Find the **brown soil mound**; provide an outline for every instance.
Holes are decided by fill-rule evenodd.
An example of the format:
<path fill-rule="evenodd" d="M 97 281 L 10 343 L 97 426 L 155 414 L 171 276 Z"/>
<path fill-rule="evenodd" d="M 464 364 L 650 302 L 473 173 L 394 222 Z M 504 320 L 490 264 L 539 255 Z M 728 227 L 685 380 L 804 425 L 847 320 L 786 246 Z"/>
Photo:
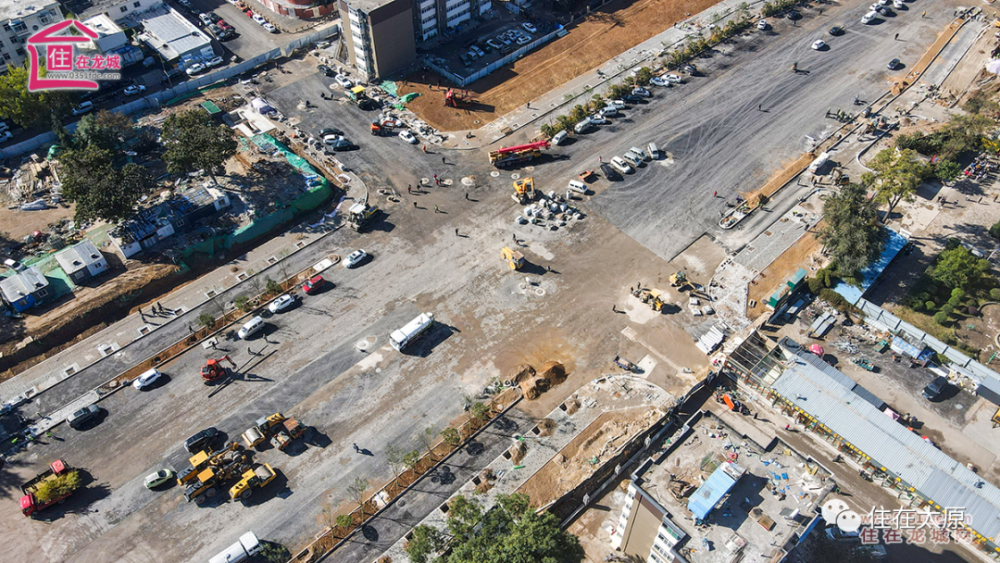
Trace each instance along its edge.
<path fill-rule="evenodd" d="M 519 384 L 526 380 L 532 379 L 537 374 L 533 367 L 527 364 L 521 364 L 515 368 L 515 372 L 511 378 L 515 383 Z"/>
<path fill-rule="evenodd" d="M 555 361 L 549 361 L 542 365 L 538 372 L 539 376 L 549 381 L 550 385 L 555 385 L 560 383 L 565 380 L 567 373 L 562 363 Z"/>

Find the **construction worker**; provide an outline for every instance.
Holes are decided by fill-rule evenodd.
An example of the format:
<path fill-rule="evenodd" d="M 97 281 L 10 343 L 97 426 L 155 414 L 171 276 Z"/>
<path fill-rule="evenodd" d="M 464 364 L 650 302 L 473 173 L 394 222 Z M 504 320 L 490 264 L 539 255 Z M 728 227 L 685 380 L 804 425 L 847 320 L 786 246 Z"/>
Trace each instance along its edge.
<path fill-rule="evenodd" d="M 422 148 L 423 153 L 426 153 L 427 151 L 426 145 L 423 145 Z"/>

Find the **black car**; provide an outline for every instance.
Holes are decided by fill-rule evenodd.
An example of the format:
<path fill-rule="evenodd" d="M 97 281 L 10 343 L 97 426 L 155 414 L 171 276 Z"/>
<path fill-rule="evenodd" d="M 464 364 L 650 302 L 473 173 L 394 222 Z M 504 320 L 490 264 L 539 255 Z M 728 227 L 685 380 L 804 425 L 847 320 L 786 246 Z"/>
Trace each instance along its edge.
<path fill-rule="evenodd" d="M 888 69 L 891 70 L 895 70 L 899 68 L 900 66 L 900 60 L 897 58 L 893 58 L 888 64 Z"/>
<path fill-rule="evenodd" d="M 321 72 L 328 77 L 334 77 L 337 73 L 326 65 L 318 65 L 317 69 Z"/>
<path fill-rule="evenodd" d="M 613 168 L 607 163 L 602 163 L 600 166 L 600 170 L 607 180 L 612 181 L 617 178 L 617 174 Z"/>
<path fill-rule="evenodd" d="M 344 132 L 334 127 L 328 127 L 320 130 L 318 134 L 320 138 L 330 135 L 344 135 Z"/>
<path fill-rule="evenodd" d="M 945 390 L 948 388 L 949 384 L 948 378 L 944 376 L 939 376 L 933 380 L 923 389 L 922 393 L 925 398 L 931 401 L 939 401 Z"/>
<path fill-rule="evenodd" d="M 222 28 L 219 34 L 217 36 L 218 41 L 227 41 L 236 37 L 236 32 L 232 29 Z"/>
<path fill-rule="evenodd" d="M 790 11 L 786 14 L 786 18 L 790 20 L 797 20 L 801 18 L 801 16 L 798 12 L 793 10 L 794 11 Z"/>
<path fill-rule="evenodd" d="M 839 36 L 844 34 L 844 30 L 837 26 L 835 26 L 830 28 L 828 33 L 832 36 Z"/>
<path fill-rule="evenodd" d="M 200 451 L 211 442 L 214 437 L 218 435 L 218 430 L 213 427 L 210 427 L 193 435 L 186 440 L 184 444 L 186 450 L 190 453 L 196 453 Z"/>
<path fill-rule="evenodd" d="M 214 24 L 222 20 L 222 18 L 213 12 L 209 12 L 208 16 L 212 22 Z"/>
<path fill-rule="evenodd" d="M 637 94 L 630 94 L 623 97 L 624 101 L 631 104 L 637 104 L 645 101 L 645 97 Z"/>
<path fill-rule="evenodd" d="M 66 420 L 71 428 L 78 429 L 95 419 L 100 414 L 100 408 L 96 405 L 90 405 L 90 406 L 80 409 L 72 413 Z"/>

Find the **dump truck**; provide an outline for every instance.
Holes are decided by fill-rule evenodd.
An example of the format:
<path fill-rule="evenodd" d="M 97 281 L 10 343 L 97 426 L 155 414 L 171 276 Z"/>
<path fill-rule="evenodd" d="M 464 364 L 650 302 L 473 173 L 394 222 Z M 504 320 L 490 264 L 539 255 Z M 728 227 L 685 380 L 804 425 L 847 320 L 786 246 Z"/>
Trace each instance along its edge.
<path fill-rule="evenodd" d="M 298 422 L 295 418 L 289 417 L 284 420 L 274 435 L 271 439 L 271 444 L 276 448 L 283 451 L 292 441 L 300 437 L 305 433 L 306 427 Z"/>
<path fill-rule="evenodd" d="M 497 150 L 489 152 L 489 157 L 490 163 L 499 168 L 510 166 L 540 157 L 543 149 L 547 149 L 551 146 L 549 140 L 542 140 L 536 142 L 509 147 L 502 147 Z"/>
<path fill-rule="evenodd" d="M 433 324 L 433 313 L 422 313 L 415 318 L 400 329 L 393 331 L 390 335 L 390 343 L 394 349 L 400 351 L 409 343 L 416 339 L 429 329 Z"/>
<path fill-rule="evenodd" d="M 32 517 L 35 513 L 51 506 L 62 502 L 80 488 L 81 483 L 79 472 L 71 467 L 64 461 L 60 459 L 50 463 L 48 469 L 21 486 L 23 495 L 20 500 L 21 512 L 27 517 Z"/>
<path fill-rule="evenodd" d="M 223 363 L 228 362 L 232 369 L 237 368 L 235 363 L 228 355 L 218 358 L 208 359 L 201 369 L 201 375 L 203 379 L 203 383 L 207 385 L 223 379 L 229 374 Z"/>
<path fill-rule="evenodd" d="M 263 464 L 255 467 L 242 473 L 241 478 L 237 483 L 230 488 L 229 493 L 231 499 L 234 500 L 238 499 L 245 500 L 251 496 L 253 488 L 262 488 L 272 481 L 276 478 L 276 473 L 269 464 Z"/>
<path fill-rule="evenodd" d="M 524 260 L 523 254 L 508 247 L 504 247 L 502 250 L 502 259 L 506 260 L 511 270 L 518 270 L 523 266 Z"/>
<path fill-rule="evenodd" d="M 184 491 L 185 499 L 189 502 L 193 501 L 198 505 L 215 496 L 219 488 L 223 488 L 228 481 L 251 469 L 246 452 L 233 441 L 233 448 L 228 448 L 214 455 L 208 462 L 207 467 L 197 473 L 196 478 L 190 482 Z"/>
<path fill-rule="evenodd" d="M 347 220 L 350 227 L 356 231 L 360 231 L 375 215 L 378 211 L 378 206 L 369 205 L 367 202 L 359 202 L 349 207 Z"/>
<path fill-rule="evenodd" d="M 282 413 L 275 413 L 269 416 L 259 418 L 252 427 L 241 434 L 247 448 L 255 447 L 262 442 L 267 439 L 271 429 L 275 426 L 283 423 L 286 419 Z"/>
<path fill-rule="evenodd" d="M 530 203 L 536 199 L 537 194 L 534 188 L 533 177 L 529 177 L 513 181 L 513 185 L 515 192 L 511 197 L 518 203 L 524 205 Z"/>

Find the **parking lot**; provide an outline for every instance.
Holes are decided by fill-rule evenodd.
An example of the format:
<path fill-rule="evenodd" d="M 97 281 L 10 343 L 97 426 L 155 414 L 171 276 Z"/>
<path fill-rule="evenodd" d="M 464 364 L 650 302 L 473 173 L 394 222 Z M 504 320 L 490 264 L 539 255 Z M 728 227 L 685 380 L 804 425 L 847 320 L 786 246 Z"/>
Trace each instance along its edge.
<path fill-rule="evenodd" d="M 430 51 L 428 55 L 434 62 L 444 68 L 461 76 L 470 76 L 508 54 L 524 46 L 549 33 L 555 29 L 554 23 L 538 19 L 527 20 L 504 9 L 495 9 L 489 13 L 488 19 L 476 27 L 453 38 L 446 44 Z"/>

